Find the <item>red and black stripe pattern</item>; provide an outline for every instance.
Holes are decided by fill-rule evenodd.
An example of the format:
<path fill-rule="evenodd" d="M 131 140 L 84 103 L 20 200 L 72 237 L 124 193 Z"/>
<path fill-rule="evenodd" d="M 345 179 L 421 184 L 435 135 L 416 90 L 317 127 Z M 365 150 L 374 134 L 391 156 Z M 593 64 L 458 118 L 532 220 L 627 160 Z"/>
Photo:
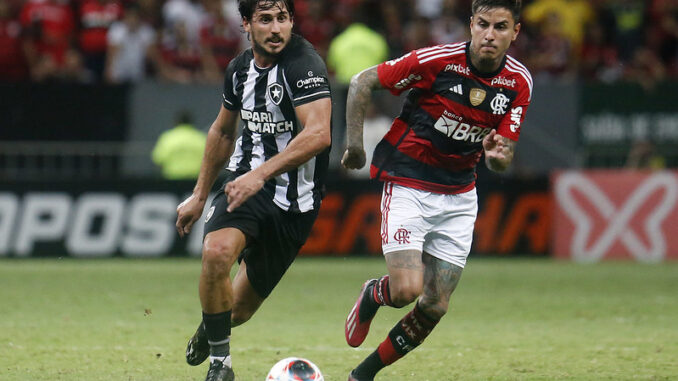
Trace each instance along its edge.
<path fill-rule="evenodd" d="M 493 128 L 501 135 L 516 141 L 531 97 L 532 81 L 528 71 L 516 60 L 507 56 L 497 71 L 492 73 L 480 73 L 473 66 L 468 57 L 468 42 L 430 47 L 412 52 L 398 59 L 386 62 L 378 66 L 379 78 L 382 86 L 397 95 L 404 91 L 409 90 L 402 112 L 375 150 L 371 167 L 371 177 L 431 192 L 450 194 L 465 192 L 475 187 L 475 168 L 482 155 L 482 140 Z"/>

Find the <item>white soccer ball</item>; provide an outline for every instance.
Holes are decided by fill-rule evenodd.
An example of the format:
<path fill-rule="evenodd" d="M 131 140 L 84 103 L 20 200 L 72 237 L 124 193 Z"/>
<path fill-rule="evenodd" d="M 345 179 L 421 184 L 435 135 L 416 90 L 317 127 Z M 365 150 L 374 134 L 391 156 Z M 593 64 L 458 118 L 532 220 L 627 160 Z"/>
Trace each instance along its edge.
<path fill-rule="evenodd" d="M 281 360 L 272 367 L 265 380 L 268 381 L 324 381 L 324 378 L 319 369 L 316 365 L 307 359 L 295 357 L 291 357 Z"/>

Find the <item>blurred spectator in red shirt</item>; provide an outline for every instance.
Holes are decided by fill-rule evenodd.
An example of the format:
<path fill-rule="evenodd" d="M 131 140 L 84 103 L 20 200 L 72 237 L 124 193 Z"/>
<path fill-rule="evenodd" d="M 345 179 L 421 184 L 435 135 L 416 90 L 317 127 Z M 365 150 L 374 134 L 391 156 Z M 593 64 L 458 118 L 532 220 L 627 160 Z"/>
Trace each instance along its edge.
<path fill-rule="evenodd" d="M 594 81 L 600 81 L 608 83 L 618 80 L 623 75 L 623 65 L 619 58 L 617 46 L 613 44 L 605 33 L 604 27 L 599 23 L 591 23 L 586 29 L 579 66 L 580 77 L 585 80 Z"/>
<path fill-rule="evenodd" d="M 83 56 L 84 64 L 89 73 L 96 82 L 102 80 L 105 64 L 107 45 L 107 33 L 111 25 L 116 21 L 122 18 L 123 10 L 120 1 L 116 0 L 82 0 L 78 11 L 80 29 L 79 32 L 79 42 L 80 50 Z"/>
<path fill-rule="evenodd" d="M 220 0 L 205 0 L 205 8 L 208 15 L 201 31 L 201 41 L 205 79 L 210 82 L 220 83 L 223 78 L 223 74 L 228 64 L 241 50 L 241 46 L 242 38 L 239 25 L 233 23 L 232 19 L 227 19 L 224 14 L 222 9 Z"/>
<path fill-rule="evenodd" d="M 5 82 L 16 82 L 23 81 L 28 79 L 28 69 L 22 48 L 21 31 L 21 27 L 20 23 L 13 13 L 10 3 L 4 0 L 0 0 L 0 81 Z"/>
<path fill-rule="evenodd" d="M 173 34 L 171 40 L 167 40 L 163 39 L 160 49 L 162 64 L 165 69 L 165 74 L 166 78 L 172 81 L 182 83 L 199 82 L 204 79 L 203 72 L 203 59 L 200 43 L 191 41 L 185 23 L 177 23 L 172 26 L 170 30 L 164 29 L 163 31 Z"/>
<path fill-rule="evenodd" d="M 28 0 L 21 9 L 20 20 L 25 33 L 23 46 L 29 66 L 31 78 L 37 81 L 48 79 L 80 79 L 84 73 L 82 69 L 82 60 L 80 54 L 74 48 L 75 26 L 73 13 L 67 0 Z"/>
<path fill-rule="evenodd" d="M 305 7 L 295 20 L 296 27 L 298 32 L 313 45 L 323 59 L 327 57 L 327 51 L 329 43 L 332 37 L 333 29 L 333 21 L 328 15 L 326 2 L 322 0 L 308 0 Z"/>

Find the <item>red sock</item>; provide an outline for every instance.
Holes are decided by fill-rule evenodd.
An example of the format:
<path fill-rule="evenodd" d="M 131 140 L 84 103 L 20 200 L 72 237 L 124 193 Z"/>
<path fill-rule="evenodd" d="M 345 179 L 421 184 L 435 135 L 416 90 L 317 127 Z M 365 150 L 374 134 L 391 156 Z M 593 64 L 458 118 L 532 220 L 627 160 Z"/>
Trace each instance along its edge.
<path fill-rule="evenodd" d="M 385 275 L 380 278 L 376 284 L 373 289 L 373 297 L 376 302 L 381 305 L 389 306 L 393 307 L 391 299 L 389 284 L 389 275 Z"/>

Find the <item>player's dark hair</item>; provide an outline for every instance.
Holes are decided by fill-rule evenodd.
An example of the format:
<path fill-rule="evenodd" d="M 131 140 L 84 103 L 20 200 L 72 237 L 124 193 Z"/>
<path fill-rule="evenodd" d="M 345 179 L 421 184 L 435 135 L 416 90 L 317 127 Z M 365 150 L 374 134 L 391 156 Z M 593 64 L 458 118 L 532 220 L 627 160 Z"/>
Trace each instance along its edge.
<path fill-rule="evenodd" d="M 485 11 L 489 9 L 496 8 L 506 8 L 511 12 L 516 24 L 520 21 L 520 16 L 522 5 L 522 0 L 473 0 L 471 9 L 473 15 L 479 12 Z"/>
<path fill-rule="evenodd" d="M 294 4 L 294 0 L 239 0 L 238 8 L 242 18 L 243 18 L 249 21 L 256 10 L 256 9 L 260 9 L 267 10 L 276 6 L 280 3 L 284 4 L 287 10 L 291 17 L 293 17 L 295 12 Z"/>

